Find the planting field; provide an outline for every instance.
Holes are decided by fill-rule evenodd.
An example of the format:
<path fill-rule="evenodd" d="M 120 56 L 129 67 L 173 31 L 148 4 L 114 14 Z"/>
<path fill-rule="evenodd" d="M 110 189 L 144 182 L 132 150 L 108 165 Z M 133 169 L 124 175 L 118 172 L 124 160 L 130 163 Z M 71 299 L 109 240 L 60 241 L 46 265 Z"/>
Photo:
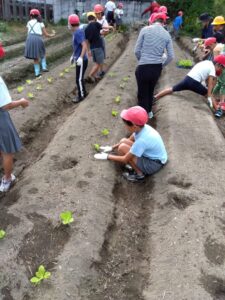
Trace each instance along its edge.
<path fill-rule="evenodd" d="M 200 300 L 225 299 L 225 287 L 224 198 L 225 188 L 223 182 L 225 147 L 224 139 L 209 109 L 200 96 L 185 92 L 162 99 L 155 108 L 156 117 L 150 124 L 157 128 L 165 141 L 169 154 L 169 163 L 161 172 L 139 184 L 128 183 L 121 176 L 123 168 L 108 161 L 94 161 L 94 144 L 106 145 L 113 144 L 126 134 L 118 114 L 122 109 L 136 104 L 136 84 L 134 72 L 137 63 L 133 53 L 138 32 L 131 32 L 129 36 L 118 34 L 107 42 L 108 53 L 107 64 L 111 67 L 103 79 L 95 86 L 88 85 L 89 95 L 85 100 L 77 105 L 71 103 L 75 83 L 74 70 L 68 63 L 69 53 L 61 60 L 53 60 L 51 71 L 38 80 L 33 80 L 30 72 L 26 71 L 23 79 L 10 89 L 13 97 L 30 96 L 31 105 L 28 109 L 12 111 L 11 115 L 23 140 L 25 146 L 21 154 L 16 157 L 15 168 L 18 181 L 9 193 L 0 197 L 0 229 L 6 230 L 6 236 L 0 240 L 0 300 L 157 300 Z M 176 67 L 176 61 L 191 58 L 175 44 L 176 60 L 164 70 L 158 88 L 173 84 L 184 76 L 187 71 Z M 41 264 L 52 276 L 35 286 L 30 281 Z M 67 225 L 62 225 L 60 214 L 66 211 L 72 212 L 74 221 Z M 36 280 L 42 276 L 49 277 L 48 273 L 38 272 Z M 72 221 L 68 215 L 68 222 Z"/>

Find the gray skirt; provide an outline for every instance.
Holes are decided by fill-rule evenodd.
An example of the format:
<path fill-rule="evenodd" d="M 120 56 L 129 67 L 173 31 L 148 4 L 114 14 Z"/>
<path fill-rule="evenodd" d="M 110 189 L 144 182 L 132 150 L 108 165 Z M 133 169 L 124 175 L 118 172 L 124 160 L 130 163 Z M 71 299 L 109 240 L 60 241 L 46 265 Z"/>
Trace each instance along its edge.
<path fill-rule="evenodd" d="M 29 59 L 41 59 L 45 57 L 46 52 L 43 40 L 42 39 L 41 35 L 33 34 L 29 34 L 26 40 L 24 56 Z"/>
<path fill-rule="evenodd" d="M 17 152 L 21 149 L 22 145 L 18 134 L 14 126 L 8 111 L 4 110 L 5 109 L 0 108 L 0 150 L 1 152 L 9 154 Z"/>

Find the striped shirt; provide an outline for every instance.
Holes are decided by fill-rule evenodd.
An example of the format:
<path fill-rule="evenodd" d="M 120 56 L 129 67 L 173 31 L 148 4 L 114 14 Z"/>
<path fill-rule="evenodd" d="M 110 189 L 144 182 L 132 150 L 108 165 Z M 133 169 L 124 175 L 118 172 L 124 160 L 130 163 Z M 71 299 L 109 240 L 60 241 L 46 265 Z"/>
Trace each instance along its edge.
<path fill-rule="evenodd" d="M 172 41 L 170 34 L 166 31 L 160 23 L 156 23 L 152 25 L 144 27 L 140 32 L 135 48 L 135 54 L 138 60 L 138 65 L 153 64 L 161 64 L 166 65 L 172 61 L 174 57 L 174 53 Z M 166 49 L 167 55 L 167 59 L 163 64 L 163 55 Z"/>

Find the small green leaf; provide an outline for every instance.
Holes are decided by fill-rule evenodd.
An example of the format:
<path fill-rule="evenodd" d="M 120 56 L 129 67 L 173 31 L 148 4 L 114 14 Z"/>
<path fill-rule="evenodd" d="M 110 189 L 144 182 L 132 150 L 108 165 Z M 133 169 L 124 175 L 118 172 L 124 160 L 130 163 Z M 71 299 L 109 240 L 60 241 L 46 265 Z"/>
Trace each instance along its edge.
<path fill-rule="evenodd" d="M 67 225 L 75 221 L 74 220 L 74 219 L 71 211 L 64 211 L 66 212 L 62 212 L 60 215 L 61 222 L 65 225 Z"/>
<path fill-rule="evenodd" d="M 40 265 L 38 269 L 38 270 L 35 275 L 39 278 L 43 278 L 44 275 L 46 271 L 44 266 L 42 265 Z"/>
<path fill-rule="evenodd" d="M 125 82 L 129 81 L 130 78 L 128 77 L 124 77 L 122 80 Z"/>
<path fill-rule="evenodd" d="M 46 279 L 50 278 L 51 274 L 50 272 L 45 272 L 44 277 L 44 279 Z"/>
<path fill-rule="evenodd" d="M 109 135 L 109 130 L 106 128 L 101 131 L 102 135 L 107 136 Z"/>
<path fill-rule="evenodd" d="M 4 230 L 0 230 L 0 239 L 2 239 L 6 236 L 6 232 Z"/>
<path fill-rule="evenodd" d="M 69 68 L 65 68 L 64 71 L 65 73 L 69 73 L 70 71 L 70 69 Z"/>
<path fill-rule="evenodd" d="M 34 94 L 30 92 L 27 94 L 28 98 L 33 99 L 34 98 Z"/>
<path fill-rule="evenodd" d="M 120 96 L 116 96 L 115 99 L 115 103 L 119 104 L 121 100 L 121 97 Z"/>
<path fill-rule="evenodd" d="M 94 144 L 93 146 L 96 151 L 99 152 L 100 150 L 100 145 L 98 144 Z"/>
<path fill-rule="evenodd" d="M 112 116 L 116 117 L 118 114 L 119 113 L 115 110 L 112 110 Z"/>
<path fill-rule="evenodd" d="M 38 284 L 40 283 L 41 279 L 40 279 L 36 277 L 32 277 L 30 280 L 31 283 Z"/>
<path fill-rule="evenodd" d="M 17 90 L 20 94 L 24 89 L 24 87 L 22 86 L 18 86 L 17 89 Z"/>
<path fill-rule="evenodd" d="M 54 78 L 51 77 L 47 78 L 48 83 L 50 83 L 50 85 L 53 81 L 53 79 Z"/>
<path fill-rule="evenodd" d="M 116 76 L 117 75 L 113 72 L 109 72 L 108 75 L 111 79 L 112 78 Z"/>
<path fill-rule="evenodd" d="M 39 84 L 36 86 L 36 90 L 42 90 L 43 88 L 41 84 Z"/>
<path fill-rule="evenodd" d="M 121 89 L 124 89 L 126 85 L 125 81 L 124 83 L 121 83 L 120 86 Z"/>
<path fill-rule="evenodd" d="M 31 83 L 32 85 L 33 81 L 28 79 L 27 81 L 26 79 L 26 83 L 30 85 Z"/>
<path fill-rule="evenodd" d="M 62 72 L 58 75 L 61 77 L 65 76 L 64 75 L 64 72 Z"/>

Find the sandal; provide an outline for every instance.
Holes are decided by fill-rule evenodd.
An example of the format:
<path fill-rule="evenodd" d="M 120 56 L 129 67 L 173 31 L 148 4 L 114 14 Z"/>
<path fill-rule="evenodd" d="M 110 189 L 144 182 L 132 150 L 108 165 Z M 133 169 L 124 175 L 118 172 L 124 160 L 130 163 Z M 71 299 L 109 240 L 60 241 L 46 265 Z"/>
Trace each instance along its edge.
<path fill-rule="evenodd" d="M 220 107 L 215 113 L 215 117 L 219 118 L 223 116 L 223 111 Z"/>

